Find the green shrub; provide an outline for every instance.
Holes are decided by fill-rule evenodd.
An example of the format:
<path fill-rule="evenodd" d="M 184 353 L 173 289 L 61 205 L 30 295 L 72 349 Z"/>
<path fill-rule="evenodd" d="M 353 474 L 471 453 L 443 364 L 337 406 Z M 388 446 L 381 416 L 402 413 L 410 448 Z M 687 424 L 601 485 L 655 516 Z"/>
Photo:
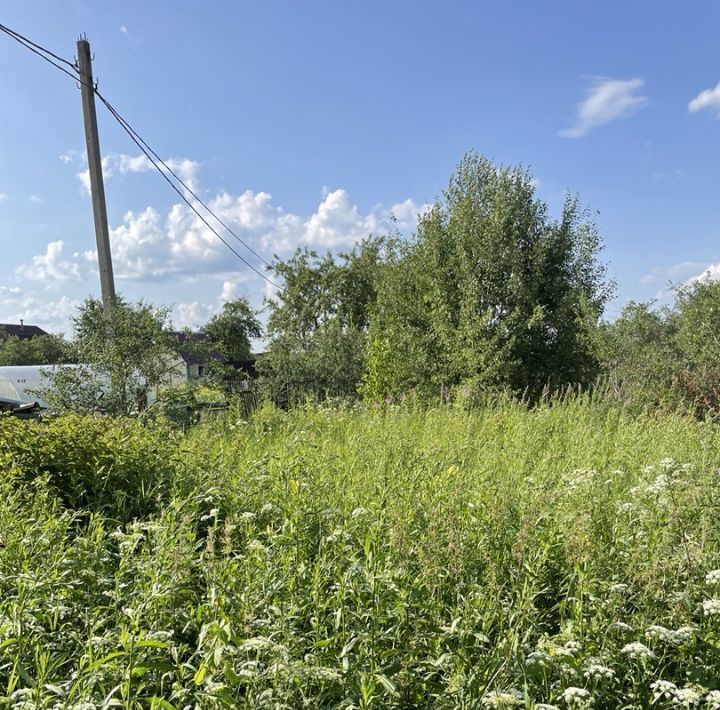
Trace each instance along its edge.
<path fill-rule="evenodd" d="M 156 509 L 160 502 L 169 492 L 178 463 L 178 436 L 162 424 L 152 423 L 144 425 L 132 419 L 71 415 L 39 422 L 22 421 L 9 417 L 0 418 L 0 468 L 8 476 L 27 482 L 44 477 L 65 506 L 74 509 L 85 509 L 122 521 L 145 516 Z"/>

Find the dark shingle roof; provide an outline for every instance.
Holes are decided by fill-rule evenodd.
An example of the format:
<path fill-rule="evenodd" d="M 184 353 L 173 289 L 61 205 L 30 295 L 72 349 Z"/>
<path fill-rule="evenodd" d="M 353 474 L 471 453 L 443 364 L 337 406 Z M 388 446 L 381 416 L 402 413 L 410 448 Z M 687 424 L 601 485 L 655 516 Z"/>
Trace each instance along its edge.
<path fill-rule="evenodd" d="M 36 336 L 49 334 L 38 326 L 22 324 L 0 324 L 0 335 L 13 336 L 23 339 L 29 339 Z"/>

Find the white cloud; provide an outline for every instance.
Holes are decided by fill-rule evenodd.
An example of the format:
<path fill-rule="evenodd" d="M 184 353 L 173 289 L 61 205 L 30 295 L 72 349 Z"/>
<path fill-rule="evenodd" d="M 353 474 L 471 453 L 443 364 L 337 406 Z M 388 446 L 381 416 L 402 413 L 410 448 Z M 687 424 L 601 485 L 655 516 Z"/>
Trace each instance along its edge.
<path fill-rule="evenodd" d="M 195 329 L 205 324 L 213 314 L 215 310 L 214 306 L 195 301 L 190 303 L 180 303 L 176 305 L 173 314 L 173 323 L 175 327 Z"/>
<path fill-rule="evenodd" d="M 219 299 L 218 299 L 221 304 L 234 300 L 237 296 L 237 282 L 224 281 Z"/>
<path fill-rule="evenodd" d="M 120 32 L 124 34 L 128 34 L 128 30 L 126 26 L 124 24 L 119 27 Z"/>
<path fill-rule="evenodd" d="M 679 279 L 684 280 L 696 273 L 705 266 L 703 262 L 684 261 L 668 267 L 655 267 L 647 274 L 641 277 L 640 283 L 644 285 L 663 282 L 666 283 Z"/>
<path fill-rule="evenodd" d="M 34 296 L 23 296 L 16 293 L 6 296 L 0 290 L 0 322 L 18 323 L 21 319 L 27 324 L 37 325 L 51 332 L 68 332 L 68 324 L 70 320 L 77 312 L 81 302 L 64 296 L 56 301 L 43 301 Z"/>
<path fill-rule="evenodd" d="M 696 282 L 703 281 L 713 281 L 720 280 L 720 262 L 715 262 L 707 266 L 700 272 L 687 279 L 685 283 L 686 285 L 690 285 Z"/>
<path fill-rule="evenodd" d="M 37 195 L 35 194 L 31 194 L 29 198 L 32 203 L 34 204 L 38 204 L 42 203 L 42 199 Z"/>
<path fill-rule="evenodd" d="M 63 258 L 64 241 L 59 240 L 48 243 L 45 254 L 33 256 L 28 264 L 19 265 L 16 269 L 16 273 L 23 278 L 34 281 L 42 281 L 49 285 L 58 281 L 81 280 L 81 267 L 78 260 L 69 260 Z"/>
<path fill-rule="evenodd" d="M 714 112 L 719 119 L 720 117 L 720 81 L 714 88 L 705 90 L 700 93 L 688 103 L 688 112 L 696 112 L 704 109 L 708 109 Z"/>
<path fill-rule="evenodd" d="M 71 149 L 62 154 L 57 158 L 65 165 L 82 165 L 83 162 L 85 162 L 85 155 L 83 152 Z"/>
<path fill-rule="evenodd" d="M 6 193 L 4 193 L 0 192 L 0 203 L 9 199 L 9 195 Z"/>
<path fill-rule="evenodd" d="M 584 136 L 591 130 L 606 123 L 631 116 L 647 104 L 647 97 L 639 94 L 639 90 L 644 86 L 644 80 L 638 78 L 626 80 L 603 78 L 597 78 L 587 93 L 587 97 L 578 107 L 576 118 L 572 126 L 559 132 L 560 137 L 579 138 Z"/>
<path fill-rule="evenodd" d="M 407 201 L 386 209 L 381 208 L 362 214 L 344 190 L 335 190 L 323 199 L 314 213 L 307 218 L 287 212 L 272 203 L 272 197 L 268 193 L 247 191 L 236 197 L 223 193 L 209 202 L 212 209 L 233 231 L 240 239 L 269 260 L 273 254 L 287 255 L 297 247 L 306 246 L 322 250 L 349 247 L 371 233 L 388 232 L 396 226 L 404 232 L 414 229 L 418 216 L 428 207 Z M 242 273 L 247 277 L 250 272 L 185 204 L 174 204 L 163 218 L 152 206 L 139 213 L 127 212 L 121 225 L 111 230 L 111 244 L 116 274 L 120 279 L 159 280 L 173 275 L 192 276 L 207 274 Z M 259 270 L 264 270 L 264 265 L 230 234 L 208 216 L 209 221 L 232 247 Z M 397 216 L 397 225 L 390 220 L 393 213 Z"/>
<path fill-rule="evenodd" d="M 126 154 L 107 154 L 102 160 L 103 179 L 106 181 L 118 175 L 125 175 L 129 173 L 141 173 L 156 170 L 152 162 L 143 154 L 133 156 Z M 187 158 L 169 158 L 164 160 L 168 168 L 177 174 L 192 190 L 196 190 L 196 177 L 200 164 Z M 90 186 L 89 169 L 75 173 L 80 182 L 84 193 L 90 195 Z M 67 163 L 74 158 L 68 153 L 60 159 Z"/>
<path fill-rule="evenodd" d="M 418 219 L 430 206 L 407 199 L 388 208 L 379 205 L 365 212 L 354 204 L 345 189 L 324 190 L 317 208 L 308 216 L 291 213 L 276 205 L 268 192 L 247 190 L 235 195 L 223 191 L 205 201 L 219 217 L 247 245 L 270 261 L 274 255 L 286 256 L 299 247 L 306 246 L 320 250 L 347 248 L 372 233 L 386 233 L 398 230 L 407 234 L 415 229 Z M 115 275 L 120 280 L 153 281 L 181 277 L 188 279 L 205 275 L 222 276 L 231 282 L 252 277 L 251 271 L 238 260 L 187 204 L 175 203 L 164 214 L 150 205 L 141 211 L 128 211 L 120 224 L 111 228 L 110 233 Z M 154 168 L 144 155 L 110 154 L 103 161 L 105 176 L 141 173 Z M 197 208 L 229 245 L 261 272 L 265 266 L 197 203 Z M 189 184 L 196 185 L 199 163 L 186 158 L 177 158 L 167 162 Z M 96 260 L 95 250 L 88 250 L 75 259 L 83 274 L 88 263 Z M 88 187 L 87 172 L 77 175 Z"/>

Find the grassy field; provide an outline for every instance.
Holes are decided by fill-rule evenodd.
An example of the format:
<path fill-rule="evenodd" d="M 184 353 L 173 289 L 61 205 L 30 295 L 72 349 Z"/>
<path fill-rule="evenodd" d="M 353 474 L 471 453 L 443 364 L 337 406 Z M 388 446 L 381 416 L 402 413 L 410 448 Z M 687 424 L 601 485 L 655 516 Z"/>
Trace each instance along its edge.
<path fill-rule="evenodd" d="M 583 398 L 530 411 L 506 402 L 481 411 L 388 409 L 373 411 L 312 408 L 288 413 L 265 407 L 249 423 L 232 415 L 181 435 L 159 424 L 76 416 L 41 424 L 0 419 L 0 705 L 16 708 L 414 708 L 573 708 L 720 707 L 720 434 L 714 426 L 678 416 L 638 417 Z"/>

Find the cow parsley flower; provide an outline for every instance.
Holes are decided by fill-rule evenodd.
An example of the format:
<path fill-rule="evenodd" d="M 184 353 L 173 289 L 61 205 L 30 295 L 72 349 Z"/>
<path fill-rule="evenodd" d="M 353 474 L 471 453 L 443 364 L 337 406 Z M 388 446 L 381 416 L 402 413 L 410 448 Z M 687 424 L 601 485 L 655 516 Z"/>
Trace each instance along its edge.
<path fill-rule="evenodd" d="M 615 671 L 611 668 L 596 660 L 591 659 L 584 668 L 583 675 L 586 679 L 595 681 L 606 680 L 612 680 L 615 676 Z"/>
<path fill-rule="evenodd" d="M 660 625 L 651 625 L 645 632 L 646 639 L 670 642 L 672 640 L 674 632 L 672 630 Z"/>
<path fill-rule="evenodd" d="M 705 616 L 712 616 L 720 614 L 720 599 L 713 598 L 703 601 L 703 611 Z"/>
<path fill-rule="evenodd" d="M 656 680 L 650 684 L 650 687 L 653 692 L 653 701 L 656 702 L 661 699 L 672 700 L 675 698 L 678 690 L 677 686 L 672 682 L 664 680 Z"/>
<path fill-rule="evenodd" d="M 552 657 L 544 651 L 536 650 L 529 654 L 526 659 L 526 665 L 539 669 L 549 669 L 552 665 Z"/>
<path fill-rule="evenodd" d="M 648 484 L 646 488 L 647 492 L 656 495 L 660 495 L 666 491 L 669 485 L 670 481 L 669 477 L 665 474 L 659 474 L 652 483 Z"/>
<path fill-rule="evenodd" d="M 516 690 L 508 691 L 491 691 L 483 698 L 482 703 L 484 707 L 493 708 L 510 708 L 525 705 L 525 699 L 523 694 Z"/>
<path fill-rule="evenodd" d="M 705 582 L 710 585 L 715 585 L 720 583 L 720 569 L 714 569 L 706 574 L 705 578 Z"/>
<path fill-rule="evenodd" d="M 697 630 L 695 627 L 689 626 L 684 626 L 672 632 L 671 644 L 679 645 L 690 642 L 696 634 Z"/>
<path fill-rule="evenodd" d="M 701 694 L 693 688 L 685 687 L 677 690 L 675 698 L 680 703 L 682 707 L 687 708 L 695 707 L 700 702 L 702 698 Z"/>
<path fill-rule="evenodd" d="M 653 658 L 654 654 L 647 646 L 640 642 L 632 642 L 625 645 L 621 650 L 621 652 L 627 655 L 631 658 L 639 660 L 644 660 Z"/>
<path fill-rule="evenodd" d="M 565 689 L 562 696 L 565 703 L 568 707 L 575 708 L 589 708 L 595 703 L 589 691 L 583 688 L 575 687 L 572 686 Z"/>
<path fill-rule="evenodd" d="M 709 710 L 720 710 L 720 690 L 713 690 L 708 692 L 705 698 L 706 705 Z"/>

